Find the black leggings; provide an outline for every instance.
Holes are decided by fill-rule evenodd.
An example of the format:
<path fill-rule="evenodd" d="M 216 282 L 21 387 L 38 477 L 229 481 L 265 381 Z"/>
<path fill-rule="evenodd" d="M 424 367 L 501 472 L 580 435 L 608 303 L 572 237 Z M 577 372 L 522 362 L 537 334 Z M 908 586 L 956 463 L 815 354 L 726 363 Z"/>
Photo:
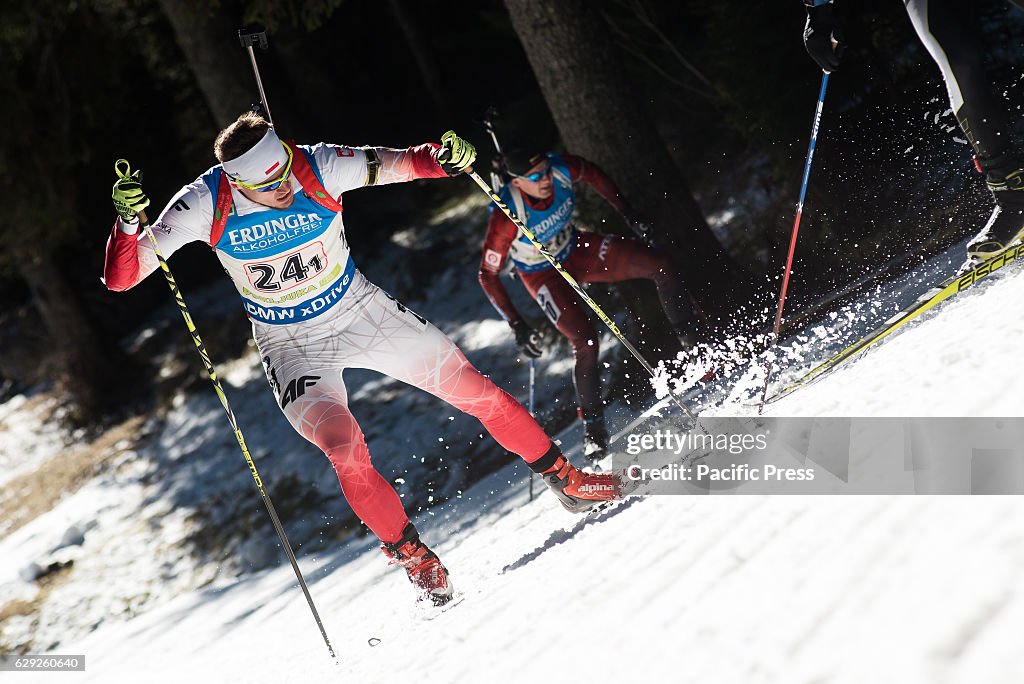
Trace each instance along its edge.
<path fill-rule="evenodd" d="M 987 160 L 1003 156 L 1010 147 L 1006 106 L 993 92 L 983 65 L 985 47 L 977 24 L 974 0 L 904 0 L 907 12 L 920 39 L 941 70 L 947 89 L 952 108 L 967 138 L 983 166 Z M 1024 0 L 1012 0 L 1017 6 L 1024 7 Z"/>

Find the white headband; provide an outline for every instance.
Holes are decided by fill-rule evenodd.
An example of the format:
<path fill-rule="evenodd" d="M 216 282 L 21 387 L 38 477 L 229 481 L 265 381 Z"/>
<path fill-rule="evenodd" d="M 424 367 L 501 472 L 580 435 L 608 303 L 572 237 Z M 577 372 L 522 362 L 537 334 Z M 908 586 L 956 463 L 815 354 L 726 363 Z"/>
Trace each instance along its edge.
<path fill-rule="evenodd" d="M 273 128 L 269 128 L 263 138 L 255 145 L 239 157 L 222 163 L 222 168 L 230 178 L 248 185 L 257 185 L 273 179 L 281 175 L 288 161 L 287 151 L 275 132 Z"/>

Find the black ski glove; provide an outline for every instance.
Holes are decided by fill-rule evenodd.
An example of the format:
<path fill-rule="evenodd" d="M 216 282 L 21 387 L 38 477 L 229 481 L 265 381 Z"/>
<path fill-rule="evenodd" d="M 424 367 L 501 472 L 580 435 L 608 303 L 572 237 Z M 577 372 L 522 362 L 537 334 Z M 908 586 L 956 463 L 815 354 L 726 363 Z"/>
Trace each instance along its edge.
<path fill-rule="evenodd" d="M 816 63 L 824 70 L 830 72 L 835 70 L 838 66 L 846 48 L 842 33 L 837 25 L 833 12 L 833 5 L 830 3 L 807 8 L 807 19 L 803 35 L 804 42 L 807 52 Z"/>
<path fill-rule="evenodd" d="M 540 357 L 542 353 L 540 336 L 528 324 L 521 320 L 509 324 L 514 332 L 517 348 L 526 356 L 530 358 L 536 358 Z"/>

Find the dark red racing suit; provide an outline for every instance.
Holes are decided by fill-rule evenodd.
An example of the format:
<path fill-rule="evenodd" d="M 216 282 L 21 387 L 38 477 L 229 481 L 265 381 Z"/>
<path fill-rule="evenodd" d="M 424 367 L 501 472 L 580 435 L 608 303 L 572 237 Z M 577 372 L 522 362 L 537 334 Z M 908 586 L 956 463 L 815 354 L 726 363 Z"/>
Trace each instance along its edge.
<path fill-rule="evenodd" d="M 679 331 L 692 330 L 693 317 L 684 283 L 667 254 L 637 239 L 579 231 L 571 223 L 573 190 L 570 184 L 581 181 L 587 183 L 618 212 L 625 213 L 627 206 L 614 182 L 596 165 L 578 156 L 549 154 L 555 174 L 555 190 L 550 197 L 541 200 L 521 193 L 510 184 L 500 191 L 508 206 L 518 215 L 512 193 L 520 194 L 527 214 L 526 223 L 536 233 L 536 226 L 544 224 L 544 212 L 551 212 L 555 203 L 566 201 L 569 207 L 561 232 L 547 239 L 538 233 L 538 237 L 560 261 L 567 272 L 580 282 L 616 282 L 633 279 L 651 279 L 656 285 L 663 308 L 670 323 Z M 520 237 L 514 223 L 498 210 L 490 215 L 479 273 L 480 284 L 497 311 L 511 324 L 522 320 L 499 276 L 511 250 L 523 256 L 531 250 L 536 256 L 527 263 L 512 257 L 519 276 L 527 290 L 559 331 L 569 339 L 575 355 L 574 380 L 580 407 L 585 419 L 603 415 L 598 368 L 599 337 L 588 315 L 589 308 L 560 274 Z M 557 171 L 560 167 L 569 173 L 560 182 Z"/>

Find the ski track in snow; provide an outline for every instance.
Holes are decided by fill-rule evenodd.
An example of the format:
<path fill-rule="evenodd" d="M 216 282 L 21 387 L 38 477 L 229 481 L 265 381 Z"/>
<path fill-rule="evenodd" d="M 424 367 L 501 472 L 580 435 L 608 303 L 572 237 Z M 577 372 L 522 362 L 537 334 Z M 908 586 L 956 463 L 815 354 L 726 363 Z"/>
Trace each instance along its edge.
<path fill-rule="evenodd" d="M 1020 497 L 718 495 L 638 498 L 587 518 L 567 514 L 537 481 L 537 499 L 527 500 L 527 468 L 514 463 L 414 519 L 422 535 L 448 566 L 461 603 L 440 614 L 417 608 L 404 572 L 387 566 L 372 540 L 359 536 L 314 557 L 299 552 L 300 562 L 340 663 L 332 663 L 288 565 L 237 576 L 210 576 L 172 553 L 188 522 L 167 512 L 126 463 L 121 490 L 99 481 L 0 543 L 0 598 L 31 594 L 31 585 L 15 578 L 20 566 L 52 550 L 68 523 L 92 514 L 105 536 L 87 534 L 74 566 L 92 577 L 60 588 L 50 609 L 80 613 L 71 637 L 60 639 L 58 615 L 49 633 L 56 653 L 86 653 L 86 673 L 20 674 L 21 681 L 90 682 L 128 681 L 311 682 L 334 680 L 385 682 L 409 676 L 448 682 L 551 680 L 749 682 L 1024 682 L 1018 643 L 1024 615 L 1024 504 Z M 861 416 L 1021 416 L 1024 394 L 1011 365 L 1024 332 L 1019 303 L 1024 297 L 1024 277 L 996 277 L 950 302 L 821 381 L 767 408 L 770 415 Z M 213 400 L 186 407 L 164 437 L 221 428 Z M 141 589 L 157 594 L 130 619 L 102 619 L 108 602 Z M 680 425 L 674 408 L 633 429 L 639 432 Z M 264 392 L 240 369 L 231 395 Z M 716 413 L 752 415 L 757 409 L 732 402 Z M 13 436 L 17 424 L 10 410 L 3 415 Z M 245 486 L 245 471 L 229 475 Z M 239 458 L 224 440 L 217 447 Z M 95 594 L 106 572 L 106 593 Z"/>
<path fill-rule="evenodd" d="M 662 677 L 692 681 L 1005 681 L 1018 660 L 1011 642 L 1023 612 L 1019 567 L 1024 558 L 1024 534 L 998 522 L 1020 515 L 1020 503 L 1007 498 L 867 497 L 713 497 L 647 498 L 599 522 L 582 525 L 546 497 L 528 504 L 522 480 L 482 517 L 471 501 L 423 525 L 427 538 L 437 538 L 448 525 L 464 526 L 458 534 L 436 545 L 464 602 L 428 622 L 411 603 L 411 591 L 402 573 L 385 569 L 377 551 L 364 544 L 333 554 L 327 574 L 305 563 L 315 597 L 342 665 L 333 665 L 286 567 L 243 580 L 233 587 L 187 595 L 131 621 L 99 631 L 65 650 L 92 654 L 86 681 L 109 681 L 111 676 L 145 675 L 147 682 L 214 677 L 218 681 L 321 681 L 338 674 L 357 681 L 390 681 L 396 671 L 434 673 L 447 682 L 547 680 L 554 673 L 589 671 L 598 681 L 636 681 Z M 577 529 L 563 544 L 549 541 Z"/>

